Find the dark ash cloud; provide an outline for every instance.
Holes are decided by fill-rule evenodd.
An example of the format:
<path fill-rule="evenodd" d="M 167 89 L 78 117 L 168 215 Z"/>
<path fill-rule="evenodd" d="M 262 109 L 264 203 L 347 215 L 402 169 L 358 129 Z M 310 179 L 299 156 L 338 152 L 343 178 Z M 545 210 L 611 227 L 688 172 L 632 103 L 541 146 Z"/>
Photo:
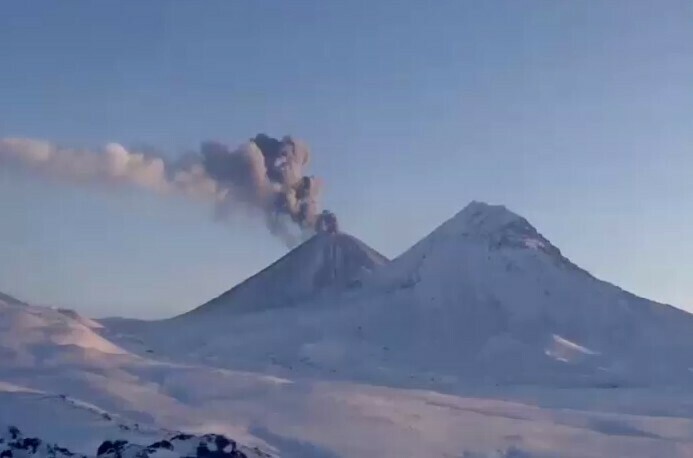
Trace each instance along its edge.
<path fill-rule="evenodd" d="M 22 138 L 0 138 L 0 166 L 22 171 L 43 179 L 52 179 L 86 187 L 100 187 L 104 188 L 129 187 L 165 194 L 182 195 L 213 203 L 215 218 L 222 220 L 232 216 L 239 206 L 248 207 L 259 211 L 270 231 L 292 246 L 319 230 L 334 232 L 338 227 L 335 215 L 328 211 L 320 212 L 321 180 L 305 173 L 310 160 L 310 152 L 306 144 L 290 136 L 277 139 L 264 134 L 258 134 L 246 143 L 234 148 L 219 142 L 203 142 L 198 152 L 188 154 L 173 163 L 153 154 L 129 150 L 117 143 L 108 144 L 98 152 L 61 147 L 41 140 Z"/>

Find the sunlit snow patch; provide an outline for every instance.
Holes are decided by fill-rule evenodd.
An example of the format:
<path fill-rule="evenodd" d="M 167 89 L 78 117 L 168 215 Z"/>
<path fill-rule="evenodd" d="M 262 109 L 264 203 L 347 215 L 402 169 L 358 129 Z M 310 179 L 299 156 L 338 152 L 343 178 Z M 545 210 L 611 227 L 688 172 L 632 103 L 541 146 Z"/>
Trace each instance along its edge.
<path fill-rule="evenodd" d="M 527 248 L 536 249 L 540 249 L 545 247 L 545 244 L 541 240 L 532 238 L 526 238 L 525 240 L 524 238 L 524 243 Z"/>
<path fill-rule="evenodd" d="M 545 354 L 559 361 L 566 362 L 576 362 L 581 360 L 588 356 L 597 355 L 598 353 L 576 343 L 566 339 L 554 333 L 550 342 L 545 351 Z"/>

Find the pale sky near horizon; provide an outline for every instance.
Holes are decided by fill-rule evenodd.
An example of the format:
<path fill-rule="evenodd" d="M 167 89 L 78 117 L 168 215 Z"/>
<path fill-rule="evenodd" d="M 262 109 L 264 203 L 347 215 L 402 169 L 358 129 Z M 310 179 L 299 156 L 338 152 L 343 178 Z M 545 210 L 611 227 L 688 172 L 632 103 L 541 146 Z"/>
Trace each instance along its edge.
<path fill-rule="evenodd" d="M 473 200 L 501 203 L 525 217 L 572 260 L 596 275 L 634 293 L 693 311 L 693 2 L 681 0 L 546 1 L 337 1 L 101 1 L 75 0 L 67 2 L 7 1 L 0 3 L 0 137 L 31 137 L 65 145 L 96 148 L 110 142 L 153 148 L 172 158 L 211 138 L 238 144 L 262 131 L 275 136 L 292 134 L 307 141 L 313 152 L 310 171 L 325 180 L 324 206 L 337 212 L 342 227 L 390 257 L 397 255 Z M 92 316 L 162 317 L 185 311 L 222 292 L 282 255 L 286 249 L 256 221 L 242 217 L 228 224 L 213 223 L 210 208 L 135 192 L 108 192 L 46 183 L 0 170 L 0 290 L 31 302 L 70 307 Z"/>

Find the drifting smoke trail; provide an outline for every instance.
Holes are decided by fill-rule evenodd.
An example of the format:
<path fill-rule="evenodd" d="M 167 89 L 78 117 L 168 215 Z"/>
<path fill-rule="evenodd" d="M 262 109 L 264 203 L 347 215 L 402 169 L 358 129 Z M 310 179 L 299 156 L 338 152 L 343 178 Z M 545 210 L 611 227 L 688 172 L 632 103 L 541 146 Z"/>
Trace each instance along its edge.
<path fill-rule="evenodd" d="M 84 186 L 115 187 L 131 187 L 163 194 L 182 195 L 213 202 L 217 219 L 227 219 L 238 206 L 248 206 L 260 210 L 270 231 L 292 246 L 317 230 L 333 232 L 337 230 L 336 216 L 328 211 L 319 212 L 320 182 L 317 178 L 303 174 L 309 162 L 310 152 L 305 144 L 288 136 L 280 140 L 259 133 L 255 138 L 235 149 L 219 142 L 204 142 L 199 152 L 188 156 L 175 163 L 170 163 L 160 157 L 129 151 L 120 144 L 110 143 L 102 151 L 96 152 L 64 148 L 39 140 L 20 138 L 0 139 L 0 166 L 24 171 L 41 178 L 53 179 Z M 299 228 L 298 235 L 291 226 Z"/>

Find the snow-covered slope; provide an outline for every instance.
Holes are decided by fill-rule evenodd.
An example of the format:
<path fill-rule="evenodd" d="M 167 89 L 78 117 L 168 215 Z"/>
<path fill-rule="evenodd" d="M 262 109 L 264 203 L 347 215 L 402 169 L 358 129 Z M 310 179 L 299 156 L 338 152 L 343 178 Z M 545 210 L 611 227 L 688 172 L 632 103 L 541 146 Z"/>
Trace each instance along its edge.
<path fill-rule="evenodd" d="M 94 452 L 102 440 L 117 438 L 123 440 L 149 443 L 171 433 L 167 431 L 142 426 L 119 415 L 105 410 L 87 402 L 64 395 L 29 388 L 0 381 L 0 430 L 13 426 L 26 433 L 36 436 L 49 443 L 56 443 L 78 453 Z"/>
<path fill-rule="evenodd" d="M 384 456 L 547 457 L 660 456 L 685 457 L 693 454 L 693 395 L 684 389 L 586 389 L 539 387 L 498 387 L 491 384 L 469 388 L 444 378 L 423 341 L 420 353 L 399 356 L 397 348 L 380 348 L 378 337 L 393 339 L 386 326 L 410 325 L 413 337 L 418 331 L 407 315 L 383 314 L 388 308 L 361 299 L 372 296 L 372 291 L 364 291 L 330 307 L 287 307 L 256 314 L 247 314 L 213 328 L 208 320 L 206 329 L 166 321 L 142 328 L 138 345 L 115 329 L 95 329 L 111 339 L 119 339 L 119 354 L 95 351 L 96 357 L 43 358 L 49 345 L 58 356 L 73 347 L 51 337 L 55 332 L 54 321 L 68 320 L 63 326 L 85 332 L 79 315 L 38 307 L 25 307 L 38 323 L 23 341 L 23 334 L 15 334 L 14 346 L 29 355 L 38 352 L 28 363 L 11 359 L 0 359 L 0 426 L 18 425 L 27 438 L 41 438 L 38 455 L 20 449 L 13 458 L 28 456 L 45 457 L 43 444 L 57 444 L 77 453 L 92 456 L 104 441 L 127 440 L 123 454 L 145 450 L 148 455 L 191 456 L 190 440 L 173 448 L 149 451 L 138 446 L 171 439 L 174 429 L 200 434 L 215 432 L 242 442 L 247 456 L 261 455 L 255 447 L 280 457 L 301 458 Z M 563 359 L 592 351 L 556 336 L 553 351 Z M 394 385 L 437 387 L 457 394 L 388 387 Z M 377 385 L 331 380 L 335 378 L 376 378 Z M 69 341 L 79 341 L 78 356 L 91 340 L 73 337 Z M 0 322 L 27 319 L 17 314 L 0 316 Z M 257 366 L 256 372 L 240 372 L 232 367 Z M 124 350 L 139 345 L 140 356 Z M 17 326 L 0 328 L 0 336 Z M 156 345 L 152 353 L 143 343 Z"/>
<path fill-rule="evenodd" d="M 5 365 L 24 366 L 33 366 L 39 361 L 44 364 L 61 364 L 67 362 L 100 362 L 103 355 L 125 355 L 125 351 L 93 331 L 101 325 L 93 321 L 80 317 L 72 312 L 59 309 L 32 306 L 6 297 L 0 297 L 0 357 Z"/>
<path fill-rule="evenodd" d="M 193 412 L 167 389 L 176 391 L 184 379 L 191 382 L 189 395 L 195 394 L 197 381 L 209 387 L 217 377 L 211 369 L 200 370 L 195 367 L 162 363 L 132 354 L 95 332 L 101 325 L 70 310 L 33 306 L 3 295 L 0 299 L 0 430 L 14 425 L 26 433 L 28 438 L 39 437 L 41 446 L 28 455 L 47 457 L 57 450 L 53 445 L 58 444 L 76 453 L 94 456 L 98 445 L 106 439 L 122 440 L 145 445 L 164 439 L 180 429 L 206 433 L 207 414 Z M 210 427 L 222 433 L 235 432 L 232 418 L 224 427 Z M 10 458 L 23 457 L 29 451 L 15 448 Z M 4 444 L 23 446 L 26 441 L 8 440 Z M 239 383 L 234 373 L 226 379 L 228 384 Z M 252 435 L 239 431 L 246 439 Z M 246 456 L 261 456 L 251 453 Z"/>
<path fill-rule="evenodd" d="M 362 277 L 377 267 L 387 262 L 386 258 L 359 240 L 347 234 L 336 232 L 321 232 L 316 235 L 265 269 L 216 298 L 188 313 L 188 317 L 217 312 L 221 310 L 225 313 L 259 311 L 292 305 L 313 299 L 322 294 L 358 285 Z"/>

